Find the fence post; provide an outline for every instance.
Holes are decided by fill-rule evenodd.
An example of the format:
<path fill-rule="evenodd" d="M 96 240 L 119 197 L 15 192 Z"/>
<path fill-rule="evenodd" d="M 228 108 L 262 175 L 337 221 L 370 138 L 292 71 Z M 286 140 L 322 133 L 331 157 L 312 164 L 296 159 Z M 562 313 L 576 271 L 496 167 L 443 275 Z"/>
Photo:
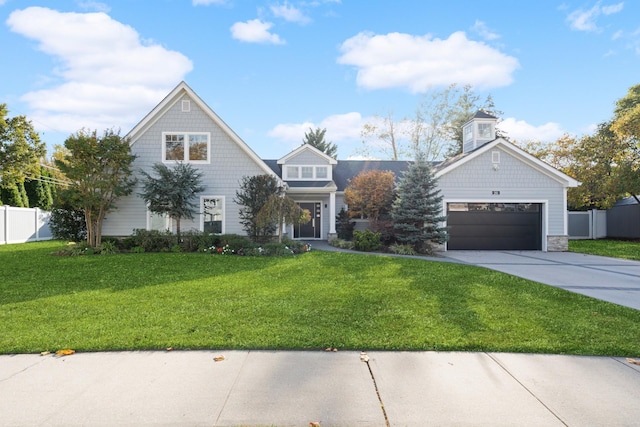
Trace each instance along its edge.
<path fill-rule="evenodd" d="M 40 230 L 39 223 L 39 209 L 37 206 L 34 211 L 35 213 L 35 241 L 39 241 L 39 228 Z"/>
<path fill-rule="evenodd" d="M 4 233 L 4 238 L 2 244 L 7 244 L 8 240 L 8 232 L 9 226 L 8 228 L 9 216 L 9 212 L 8 210 L 10 206 L 8 205 L 4 205 L 3 207 L 5 212 L 4 213 L 3 229 Z"/>

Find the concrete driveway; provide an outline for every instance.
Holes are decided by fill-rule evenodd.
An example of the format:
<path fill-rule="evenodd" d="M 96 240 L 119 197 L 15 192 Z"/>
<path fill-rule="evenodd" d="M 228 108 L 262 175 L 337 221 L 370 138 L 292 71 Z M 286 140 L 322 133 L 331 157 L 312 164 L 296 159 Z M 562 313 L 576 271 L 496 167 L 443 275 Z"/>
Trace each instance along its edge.
<path fill-rule="evenodd" d="M 640 310 L 640 262 L 568 252 L 510 251 L 447 251 L 444 255 L 449 258 L 465 263 L 484 267 L 589 296 L 610 302 Z"/>

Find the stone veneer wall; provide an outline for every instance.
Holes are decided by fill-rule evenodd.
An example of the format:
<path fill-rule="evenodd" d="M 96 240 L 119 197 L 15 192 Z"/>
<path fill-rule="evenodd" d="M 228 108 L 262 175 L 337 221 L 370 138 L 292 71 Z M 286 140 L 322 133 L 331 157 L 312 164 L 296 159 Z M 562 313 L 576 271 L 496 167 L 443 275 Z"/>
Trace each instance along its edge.
<path fill-rule="evenodd" d="M 564 252 L 568 251 L 568 242 L 569 240 L 567 235 L 548 235 L 547 238 L 547 252 Z"/>

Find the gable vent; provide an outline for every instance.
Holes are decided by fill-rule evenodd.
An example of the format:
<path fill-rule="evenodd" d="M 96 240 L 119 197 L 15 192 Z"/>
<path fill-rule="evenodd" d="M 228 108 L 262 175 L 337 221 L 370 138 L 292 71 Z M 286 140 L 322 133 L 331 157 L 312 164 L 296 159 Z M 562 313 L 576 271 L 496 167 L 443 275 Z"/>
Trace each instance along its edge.
<path fill-rule="evenodd" d="M 182 112 L 190 112 L 190 101 L 188 100 L 183 100 L 182 103 Z"/>

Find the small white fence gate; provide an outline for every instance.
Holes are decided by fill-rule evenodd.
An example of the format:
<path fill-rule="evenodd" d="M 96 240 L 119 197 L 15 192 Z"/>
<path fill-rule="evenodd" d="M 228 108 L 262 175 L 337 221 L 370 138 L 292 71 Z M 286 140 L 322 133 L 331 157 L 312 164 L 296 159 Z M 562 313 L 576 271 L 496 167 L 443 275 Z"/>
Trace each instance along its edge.
<path fill-rule="evenodd" d="M 0 206 L 0 244 L 22 243 L 26 242 L 44 240 L 51 240 L 53 237 L 49 225 L 49 220 L 52 213 L 36 208 L 19 208 L 6 205 Z"/>

